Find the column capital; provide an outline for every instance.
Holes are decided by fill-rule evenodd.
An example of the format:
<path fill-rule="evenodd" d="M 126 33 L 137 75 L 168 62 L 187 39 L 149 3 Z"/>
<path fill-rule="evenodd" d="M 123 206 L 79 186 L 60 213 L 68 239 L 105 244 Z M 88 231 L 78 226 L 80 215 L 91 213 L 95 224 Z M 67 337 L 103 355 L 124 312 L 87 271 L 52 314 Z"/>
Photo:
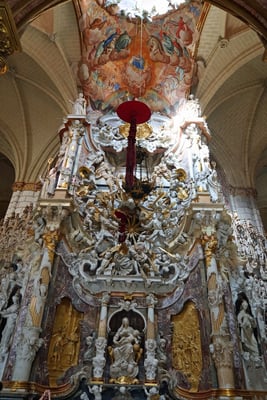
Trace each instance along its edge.
<path fill-rule="evenodd" d="M 239 196 L 252 197 L 256 198 L 257 196 L 257 192 L 255 188 L 249 187 L 240 187 L 229 185 L 229 194 L 233 196 Z"/>
<path fill-rule="evenodd" d="M 41 190 L 42 184 L 39 182 L 30 182 L 18 181 L 14 183 L 12 187 L 13 192 L 20 191 L 32 191 L 36 192 Z"/>

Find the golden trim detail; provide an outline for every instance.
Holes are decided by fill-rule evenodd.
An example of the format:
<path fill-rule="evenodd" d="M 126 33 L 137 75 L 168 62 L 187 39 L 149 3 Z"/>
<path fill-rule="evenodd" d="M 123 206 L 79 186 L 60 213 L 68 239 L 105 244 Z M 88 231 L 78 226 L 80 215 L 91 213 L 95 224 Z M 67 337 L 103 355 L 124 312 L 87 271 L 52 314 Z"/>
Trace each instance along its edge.
<path fill-rule="evenodd" d="M 214 398 L 218 398 L 222 396 L 230 398 L 238 397 L 242 397 L 244 399 L 250 399 L 255 398 L 261 396 L 266 396 L 267 392 L 261 391 L 253 391 L 238 389 L 210 389 L 205 391 L 195 392 L 191 392 L 187 390 L 180 387 L 175 387 L 175 393 L 180 397 L 190 400 L 204 400 Z M 14 394 L 16 391 L 28 393 L 41 395 L 46 390 L 50 390 L 52 397 L 63 396 L 69 395 L 77 390 L 77 386 L 72 385 L 69 383 L 55 387 L 51 386 L 50 387 L 44 386 L 34 382 L 14 381 L 3 381 L 3 393 L 7 394 L 9 392 Z M 98 383 L 103 383 L 99 381 Z"/>
<path fill-rule="evenodd" d="M 21 47 L 15 23 L 13 17 L 12 12 L 6 1 L 0 1 L 0 76 L 6 73 L 8 69 L 7 62 L 6 58 L 12 54 L 16 51 L 21 51 Z"/>

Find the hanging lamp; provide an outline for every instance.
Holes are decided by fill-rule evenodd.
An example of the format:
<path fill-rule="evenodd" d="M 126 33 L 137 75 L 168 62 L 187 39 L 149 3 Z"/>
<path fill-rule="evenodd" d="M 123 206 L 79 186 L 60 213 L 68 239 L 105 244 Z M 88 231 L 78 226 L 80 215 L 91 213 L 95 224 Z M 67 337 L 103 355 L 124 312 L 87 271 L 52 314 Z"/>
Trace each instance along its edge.
<path fill-rule="evenodd" d="M 151 116 L 151 112 L 148 106 L 144 103 L 136 100 L 127 101 L 119 105 L 117 109 L 117 113 L 120 118 L 125 122 L 130 124 L 127 149 L 126 156 L 126 166 L 125 185 L 126 191 L 130 191 L 134 187 L 135 179 L 136 157 L 136 139 L 137 125 L 147 122 Z"/>

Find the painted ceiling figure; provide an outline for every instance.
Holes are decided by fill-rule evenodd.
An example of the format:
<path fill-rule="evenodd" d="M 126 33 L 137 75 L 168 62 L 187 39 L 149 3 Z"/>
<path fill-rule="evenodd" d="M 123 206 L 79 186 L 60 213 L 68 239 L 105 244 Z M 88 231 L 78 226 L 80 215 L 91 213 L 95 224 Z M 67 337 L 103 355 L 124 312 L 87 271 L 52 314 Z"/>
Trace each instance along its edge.
<path fill-rule="evenodd" d="M 146 103 L 153 111 L 171 114 L 176 111 L 186 96 L 192 82 L 192 77 L 194 66 L 193 54 L 198 38 L 196 27 L 199 11 L 196 3 L 196 9 L 185 6 L 173 11 L 172 15 L 165 14 L 150 21 L 137 17 L 130 19 L 123 15 L 106 12 L 106 8 L 99 5 L 90 5 L 85 1 L 82 5 L 82 32 L 84 39 L 84 56 L 80 66 L 79 77 L 86 96 L 94 107 L 104 112 L 115 110 L 123 102 L 130 99 L 138 98 Z M 162 71 L 163 68 L 166 80 L 161 81 Z M 90 28 L 90 36 L 86 33 Z M 179 23 L 174 22 L 178 19 Z"/>

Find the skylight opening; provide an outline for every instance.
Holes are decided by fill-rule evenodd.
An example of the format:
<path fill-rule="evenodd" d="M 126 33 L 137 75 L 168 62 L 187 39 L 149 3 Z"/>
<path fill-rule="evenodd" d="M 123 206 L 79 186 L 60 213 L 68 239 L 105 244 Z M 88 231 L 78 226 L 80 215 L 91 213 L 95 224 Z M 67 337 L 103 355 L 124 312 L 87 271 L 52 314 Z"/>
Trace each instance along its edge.
<path fill-rule="evenodd" d="M 141 15 L 145 13 L 151 16 L 157 15 L 161 15 L 166 13 L 172 9 L 178 8 L 180 4 L 185 3 L 185 0 L 162 0 L 155 2 L 155 0 L 118 0 L 118 5 L 120 9 L 130 14 L 137 15 Z"/>

